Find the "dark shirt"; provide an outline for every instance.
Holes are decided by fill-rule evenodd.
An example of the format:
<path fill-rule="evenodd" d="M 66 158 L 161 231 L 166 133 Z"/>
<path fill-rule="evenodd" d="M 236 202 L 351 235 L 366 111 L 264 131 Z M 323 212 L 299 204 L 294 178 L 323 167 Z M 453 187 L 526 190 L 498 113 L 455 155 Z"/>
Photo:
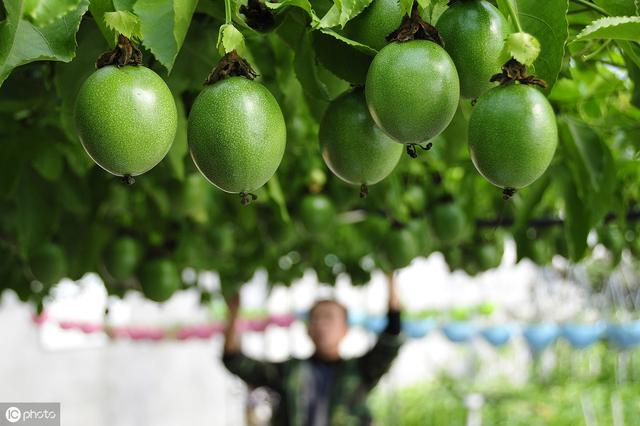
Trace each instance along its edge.
<path fill-rule="evenodd" d="M 274 412 L 273 425 L 319 426 L 332 425 L 371 425 L 371 419 L 366 403 L 368 393 L 388 370 L 397 355 L 403 339 L 400 333 L 400 311 L 389 311 L 387 327 L 380 335 L 374 347 L 360 358 L 331 361 L 321 360 L 315 355 L 306 360 L 292 359 L 279 363 L 271 363 L 254 360 L 239 353 L 223 355 L 223 362 L 229 371 L 237 375 L 251 386 L 267 386 L 280 395 L 280 401 Z"/>

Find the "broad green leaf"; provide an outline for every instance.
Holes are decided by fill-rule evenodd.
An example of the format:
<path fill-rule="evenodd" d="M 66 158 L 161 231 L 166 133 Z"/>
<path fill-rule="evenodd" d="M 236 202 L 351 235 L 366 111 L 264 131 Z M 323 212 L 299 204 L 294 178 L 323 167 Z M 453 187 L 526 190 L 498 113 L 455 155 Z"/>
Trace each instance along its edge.
<path fill-rule="evenodd" d="M 294 61 L 294 68 L 297 78 L 305 92 L 310 96 L 317 99 L 328 102 L 330 100 L 327 88 L 319 78 L 315 53 L 313 49 L 311 39 L 312 35 L 311 31 L 307 31 L 297 46 Z"/>
<path fill-rule="evenodd" d="M 276 10 L 282 9 L 288 7 L 297 7 L 307 12 L 309 16 L 313 19 L 317 19 L 313 10 L 311 3 L 307 0 L 284 0 L 280 2 L 265 2 L 266 6 L 271 9 Z"/>
<path fill-rule="evenodd" d="M 220 54 L 223 55 L 230 52 L 234 50 L 241 52 L 244 50 L 244 38 L 241 32 L 237 30 L 233 24 L 225 24 L 220 26 L 218 36 L 217 46 Z"/>
<path fill-rule="evenodd" d="M 636 9 L 637 1 L 627 0 L 593 0 L 593 2 L 608 12 L 612 15 L 617 16 L 629 16 L 634 15 L 638 13 Z"/>
<path fill-rule="evenodd" d="M 534 36 L 540 43 L 541 51 L 534 64 L 533 73 L 547 82 L 549 91 L 553 86 L 562 66 L 565 45 L 568 37 L 568 25 L 567 20 L 568 0 L 517 0 L 518 15 L 524 31 Z"/>
<path fill-rule="evenodd" d="M 585 124 L 567 117 L 560 122 L 560 134 L 564 151 L 577 188 L 577 195 L 588 208 L 581 213 L 586 217 L 590 226 L 595 226 L 602 220 L 609 211 L 615 190 L 615 177 L 616 171 L 611 151 L 596 132 Z"/>
<path fill-rule="evenodd" d="M 173 93 L 177 96 L 187 90 L 196 92 L 201 90 L 205 79 L 220 58 L 216 48 L 216 34 L 211 29 L 210 23 L 201 21 L 193 21 L 184 44 L 177 57 L 171 73 L 166 80 Z"/>
<path fill-rule="evenodd" d="M 25 0 L 24 14 L 27 18 L 29 20 L 37 26 L 43 26 L 48 24 L 80 6 L 81 0 Z"/>
<path fill-rule="evenodd" d="M 334 4 L 325 15 L 321 18 L 319 22 L 316 26 L 319 28 L 330 28 L 338 26 L 340 22 L 340 18 L 341 14 L 340 12 L 340 8 Z"/>
<path fill-rule="evenodd" d="M 140 40 L 142 37 L 139 18 L 134 14 L 128 11 L 115 11 L 113 12 L 108 12 L 104 13 L 104 20 L 107 27 L 113 31 L 115 35 L 121 34 L 127 37 L 127 38 Z"/>
<path fill-rule="evenodd" d="M 115 11 L 115 9 L 112 0 L 90 0 L 89 10 L 96 24 L 111 49 L 115 46 L 116 38 L 116 34 L 106 25 L 104 17 L 105 13 Z"/>
<path fill-rule="evenodd" d="M 78 44 L 76 58 L 72 61 L 68 63 L 57 63 L 55 67 L 54 82 L 56 92 L 61 101 L 60 115 L 61 119 L 61 126 L 69 140 L 80 145 L 75 129 L 75 124 L 73 120 L 73 112 L 77 94 L 84 80 L 95 71 L 95 65 L 96 59 L 101 53 L 105 51 L 108 47 L 96 26 L 87 21 L 80 28 L 78 35 Z"/>
<path fill-rule="evenodd" d="M 413 6 L 414 0 L 399 0 L 399 2 L 400 8 L 403 14 L 410 14 Z"/>
<path fill-rule="evenodd" d="M 133 7 L 135 13 L 140 19 L 141 32 L 144 46 L 148 48 L 165 68 L 170 73 L 177 55 L 181 48 L 186 36 L 194 12 L 197 5 L 198 0 L 137 0 Z"/>
<path fill-rule="evenodd" d="M 585 254 L 587 247 L 587 238 L 591 229 L 588 218 L 585 212 L 590 206 L 586 204 L 578 197 L 578 193 L 575 181 L 566 170 L 561 170 L 558 175 L 564 198 L 564 231 L 569 253 L 571 260 L 576 261 L 580 260 Z"/>
<path fill-rule="evenodd" d="M 339 22 L 342 27 L 350 20 L 357 16 L 359 14 L 370 4 L 372 0 L 341 0 L 341 10 Z"/>
<path fill-rule="evenodd" d="M 499 58 L 499 65 L 503 64 L 512 58 L 525 65 L 531 66 L 540 54 L 540 43 L 535 37 L 527 33 L 520 32 L 510 34 L 505 41 L 502 52 Z"/>
<path fill-rule="evenodd" d="M 575 41 L 579 41 L 597 39 L 609 39 L 624 40 L 640 42 L 640 17 L 635 16 L 633 17 L 607 17 L 596 20 L 586 27 L 576 36 Z"/>
<path fill-rule="evenodd" d="M 79 27 L 82 15 L 87 11 L 89 0 L 82 0 L 78 8 L 42 27 L 36 27 L 30 22 L 22 19 L 23 0 L 5 0 L 6 20 L 0 23 L 0 85 L 4 82 L 8 75 L 15 67 L 36 61 L 46 60 L 68 62 L 74 58 L 76 45 L 75 35 Z"/>
<path fill-rule="evenodd" d="M 183 101 L 178 97 L 174 97 L 176 104 L 178 115 L 178 124 L 175 138 L 167 157 L 169 165 L 175 177 L 179 180 L 184 180 L 185 172 L 185 158 L 188 151 L 187 138 L 187 119 Z"/>
<path fill-rule="evenodd" d="M 330 36 L 349 46 L 350 46 L 363 53 L 373 56 L 377 54 L 377 50 L 350 39 L 344 36 L 333 30 L 329 29 L 322 29 L 319 31 Z"/>
<path fill-rule="evenodd" d="M 291 220 L 287 209 L 286 200 L 285 196 L 283 192 L 278 178 L 277 172 L 267 183 L 267 187 L 269 194 L 270 198 L 275 201 L 279 208 L 281 217 L 284 222 L 287 223 Z"/>
<path fill-rule="evenodd" d="M 35 155 L 32 159 L 31 163 L 34 169 L 45 179 L 51 181 L 56 181 L 61 177 L 63 170 L 64 164 L 62 155 L 55 146 L 54 141 L 50 140 L 47 140 L 40 144 L 39 147 L 35 153 Z"/>

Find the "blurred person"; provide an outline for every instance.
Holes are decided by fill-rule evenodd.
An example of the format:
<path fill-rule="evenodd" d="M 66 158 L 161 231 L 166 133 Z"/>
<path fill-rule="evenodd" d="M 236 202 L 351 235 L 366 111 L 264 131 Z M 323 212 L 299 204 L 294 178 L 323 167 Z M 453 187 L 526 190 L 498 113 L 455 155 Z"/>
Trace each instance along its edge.
<path fill-rule="evenodd" d="M 398 353 L 403 340 L 401 333 L 400 306 L 393 278 L 389 276 L 388 283 L 389 297 L 387 326 L 379 336 L 375 345 L 361 357 L 345 359 L 340 356 L 339 347 L 348 330 L 348 312 L 343 305 L 333 299 L 323 299 L 316 302 L 309 311 L 307 331 L 315 346 L 315 353 L 309 359 L 292 359 L 277 363 L 254 360 L 242 354 L 236 324 L 239 307 L 239 298 L 237 294 L 228 300 L 229 318 L 225 332 L 223 363 L 230 372 L 238 376 L 250 386 L 266 386 L 278 395 L 279 402 L 275 408 L 272 424 L 277 426 L 284 425 L 297 426 L 370 425 L 372 420 L 365 400 L 369 393 L 388 370 Z"/>

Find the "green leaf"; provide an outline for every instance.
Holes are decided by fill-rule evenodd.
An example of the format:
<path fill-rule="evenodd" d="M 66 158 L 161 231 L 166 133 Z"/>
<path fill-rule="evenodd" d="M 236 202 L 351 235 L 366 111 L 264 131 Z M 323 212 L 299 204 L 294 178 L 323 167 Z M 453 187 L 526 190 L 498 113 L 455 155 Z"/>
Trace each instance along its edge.
<path fill-rule="evenodd" d="M 42 26 L 46 25 L 79 7 L 81 0 L 25 0 L 24 14 L 28 20 L 35 24 L 37 26 Z"/>
<path fill-rule="evenodd" d="M 54 78 L 54 82 L 56 93 L 61 100 L 60 114 L 61 118 L 61 126 L 69 140 L 80 145 L 76 132 L 73 116 L 74 107 L 77 94 L 82 84 L 95 70 L 95 62 L 97 57 L 108 48 L 97 27 L 90 22 L 85 22 L 80 28 L 78 35 L 78 45 L 75 59 L 68 63 L 57 63 L 55 67 Z"/>
<path fill-rule="evenodd" d="M 305 92 L 312 97 L 324 101 L 329 101 L 330 99 L 327 87 L 323 84 L 318 75 L 317 62 L 314 49 L 313 50 L 311 39 L 312 35 L 312 31 L 307 31 L 304 35 L 296 49 L 294 64 L 294 68 L 297 78 Z"/>
<path fill-rule="evenodd" d="M 274 200 L 279 207 L 281 217 L 285 223 L 290 222 L 290 217 L 287 209 L 285 196 L 282 191 L 281 185 L 280 185 L 277 173 L 267 182 L 267 190 L 268 188 L 270 198 Z"/>
<path fill-rule="evenodd" d="M 350 39 L 333 30 L 329 29 L 320 29 L 320 32 L 329 35 L 338 40 L 350 46 L 363 53 L 373 56 L 377 54 L 377 50 L 353 40 Z"/>
<path fill-rule="evenodd" d="M 554 85 L 562 65 L 565 45 L 568 37 L 568 24 L 567 20 L 568 0 L 517 0 L 518 15 L 524 31 L 532 35 L 539 41 L 541 49 L 540 54 L 534 63 L 534 74 L 547 82 L 549 92 Z"/>
<path fill-rule="evenodd" d="M 269 9 L 276 10 L 283 9 L 287 7 L 297 7 L 305 11 L 311 17 L 313 21 L 317 21 L 318 19 L 313 10 L 311 3 L 307 0 L 285 0 L 276 3 L 267 1 L 265 4 Z"/>
<path fill-rule="evenodd" d="M 89 0 L 83 0 L 77 9 L 42 27 L 36 27 L 30 22 L 21 18 L 24 3 L 20 0 L 5 0 L 6 20 L 0 23 L 0 85 L 4 82 L 9 74 L 15 67 L 36 61 L 46 60 L 68 62 L 74 58 L 76 45 L 75 35 L 79 27 L 82 16 L 88 8 Z"/>
<path fill-rule="evenodd" d="M 184 180 L 185 172 L 185 158 L 188 151 L 187 136 L 187 119 L 183 101 L 178 97 L 174 97 L 178 114 L 178 124 L 175 138 L 167 157 L 169 165 L 175 177 L 179 180 Z"/>
<path fill-rule="evenodd" d="M 105 13 L 115 11 L 115 9 L 112 0 L 90 0 L 89 10 L 96 24 L 110 48 L 114 48 L 116 41 L 116 34 L 106 25 L 104 17 Z"/>
<path fill-rule="evenodd" d="M 219 53 L 223 55 L 230 52 L 234 50 L 241 52 L 244 48 L 244 38 L 242 34 L 237 30 L 233 24 L 225 24 L 220 26 L 217 45 Z"/>
<path fill-rule="evenodd" d="M 576 184 L 566 170 L 562 170 L 558 174 L 564 198 L 564 210 L 565 216 L 564 221 L 564 231 L 570 257 L 572 261 L 579 261 L 584 255 L 587 248 L 587 238 L 591 229 L 588 218 L 584 213 L 589 206 L 584 204 L 577 194 Z"/>
<path fill-rule="evenodd" d="M 177 55 L 181 48 L 190 25 L 193 14 L 197 5 L 198 0 L 137 0 L 133 8 L 140 20 L 143 43 L 166 69 L 170 73 Z"/>
<path fill-rule="evenodd" d="M 400 9 L 403 14 L 410 14 L 411 11 L 413 6 L 414 0 L 399 0 Z"/>
<path fill-rule="evenodd" d="M 108 12 L 104 13 L 104 20 L 106 25 L 109 29 L 113 30 L 114 34 L 121 34 L 131 39 L 136 39 L 140 40 L 142 37 L 140 26 L 140 21 L 138 17 L 129 11 L 115 11 L 113 12 Z"/>
<path fill-rule="evenodd" d="M 594 0 L 594 3 L 601 7 L 612 15 L 619 16 L 628 16 L 638 14 L 636 7 L 638 0 L 634 2 L 630 0 Z"/>
<path fill-rule="evenodd" d="M 50 140 L 46 140 L 41 143 L 32 160 L 32 166 L 44 179 L 51 181 L 55 181 L 59 179 L 62 174 L 64 165 L 63 158 L 61 154 Z"/>
<path fill-rule="evenodd" d="M 640 42 L 640 17 L 634 16 L 632 17 L 607 17 L 596 20 L 582 30 L 576 37 L 574 41 L 578 41 L 598 39 L 613 39 Z"/>
<path fill-rule="evenodd" d="M 505 41 L 502 52 L 498 61 L 500 66 L 510 59 L 513 58 L 524 65 L 531 66 L 540 54 L 540 43 L 535 37 L 527 33 L 520 32 L 510 34 Z"/>
<path fill-rule="evenodd" d="M 563 149 L 568 159 L 568 166 L 572 173 L 578 196 L 587 207 L 582 213 L 591 227 L 598 225 L 608 212 L 612 203 L 615 190 L 615 177 L 616 173 L 614 161 L 609 147 L 604 143 L 598 134 L 584 123 L 570 118 L 562 119 L 559 127 Z"/>

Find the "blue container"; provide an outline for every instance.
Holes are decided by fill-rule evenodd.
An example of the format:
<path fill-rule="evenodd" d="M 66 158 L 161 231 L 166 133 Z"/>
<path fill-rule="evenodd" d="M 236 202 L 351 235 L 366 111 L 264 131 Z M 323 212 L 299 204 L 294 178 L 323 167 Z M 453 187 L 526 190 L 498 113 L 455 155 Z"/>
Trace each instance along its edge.
<path fill-rule="evenodd" d="M 442 326 L 442 330 L 445 335 L 451 342 L 458 343 L 464 343 L 470 341 L 476 334 L 476 329 L 473 324 L 468 321 L 456 321 L 448 323 Z"/>
<path fill-rule="evenodd" d="M 539 352 L 545 349 L 553 343 L 558 337 L 560 333 L 559 327 L 553 323 L 542 323 L 540 324 L 530 325 L 526 327 L 523 334 L 528 344 L 533 351 Z"/>
<path fill-rule="evenodd" d="M 408 337 L 417 339 L 425 337 L 428 334 L 436 327 L 437 323 L 436 318 L 424 318 L 420 319 L 416 319 L 404 320 L 402 324 L 403 331 Z"/>
<path fill-rule="evenodd" d="M 367 319 L 367 316 L 365 312 L 361 311 L 349 311 L 348 314 L 348 324 L 351 326 L 360 326 L 364 327 L 366 323 Z"/>
<path fill-rule="evenodd" d="M 366 319 L 366 323 L 365 325 L 368 330 L 373 332 L 377 334 L 382 332 L 386 328 L 388 321 L 387 316 L 379 315 L 374 316 L 368 316 Z"/>
<path fill-rule="evenodd" d="M 631 349 L 639 345 L 640 345 L 640 320 L 636 320 L 631 322 L 621 324 L 609 323 L 607 327 L 607 336 L 610 341 L 621 349 Z"/>
<path fill-rule="evenodd" d="M 573 347 L 577 349 L 584 349 L 590 347 L 600 339 L 606 330 L 605 323 L 600 323 L 590 324 L 566 323 L 561 328 L 562 335 L 571 345 Z"/>
<path fill-rule="evenodd" d="M 500 347 L 505 345 L 510 339 L 514 333 L 514 327 L 511 325 L 495 325 L 483 329 L 481 332 L 482 336 L 494 347 Z"/>

